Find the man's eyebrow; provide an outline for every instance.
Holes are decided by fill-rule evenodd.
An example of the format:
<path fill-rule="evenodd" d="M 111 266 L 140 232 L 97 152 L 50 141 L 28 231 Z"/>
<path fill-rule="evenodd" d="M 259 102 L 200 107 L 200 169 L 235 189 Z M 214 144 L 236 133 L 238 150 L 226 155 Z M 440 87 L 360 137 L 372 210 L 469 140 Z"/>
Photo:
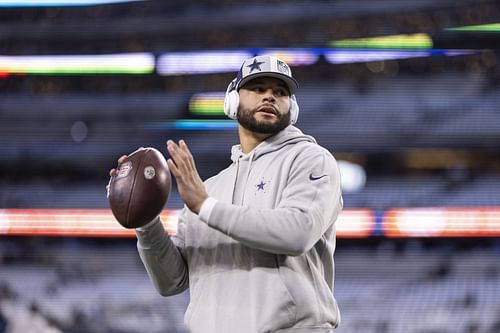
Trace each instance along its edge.
<path fill-rule="evenodd" d="M 264 80 L 260 79 L 254 79 L 250 81 L 245 84 L 251 85 L 260 84 L 264 84 L 265 82 Z"/>
<path fill-rule="evenodd" d="M 278 84 L 279 86 L 287 90 L 288 90 L 288 86 L 282 81 L 281 80 Z"/>

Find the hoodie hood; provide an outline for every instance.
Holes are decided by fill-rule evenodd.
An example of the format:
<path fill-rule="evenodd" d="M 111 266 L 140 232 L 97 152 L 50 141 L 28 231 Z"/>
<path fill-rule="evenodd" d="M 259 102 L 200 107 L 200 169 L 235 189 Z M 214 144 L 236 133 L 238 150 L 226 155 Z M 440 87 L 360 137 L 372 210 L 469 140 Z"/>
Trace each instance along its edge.
<path fill-rule="evenodd" d="M 316 143 L 316 140 L 311 136 L 305 134 L 299 129 L 292 125 L 290 125 L 281 131 L 265 140 L 258 145 L 247 155 L 251 156 L 251 160 L 256 160 L 262 156 L 268 153 L 278 150 L 286 145 L 293 144 L 304 141 L 307 141 L 312 143 Z M 237 144 L 232 147 L 231 152 L 231 160 L 236 163 L 241 157 L 245 155 L 241 149 L 241 145 Z"/>

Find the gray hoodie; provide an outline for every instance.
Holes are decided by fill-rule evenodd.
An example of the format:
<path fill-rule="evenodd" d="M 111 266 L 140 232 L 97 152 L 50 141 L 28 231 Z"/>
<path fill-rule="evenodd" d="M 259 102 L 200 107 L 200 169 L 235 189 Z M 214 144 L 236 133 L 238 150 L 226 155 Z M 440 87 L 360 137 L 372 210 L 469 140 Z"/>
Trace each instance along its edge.
<path fill-rule="evenodd" d="M 251 153 L 244 155 L 238 145 L 232 148 L 232 165 L 205 182 L 209 196 L 198 216 L 185 207 L 179 219 L 177 235 L 168 237 L 158 219 L 147 227 L 137 231 L 139 253 L 149 275 L 159 293 L 165 296 L 177 294 L 190 287 L 190 303 L 185 315 L 185 323 L 192 333 L 329 332 L 340 323 L 340 315 L 333 295 L 335 235 L 334 223 L 342 207 L 339 171 L 334 157 L 325 149 L 319 146 L 312 137 L 305 135 L 296 127 L 289 127 L 258 145 Z"/>

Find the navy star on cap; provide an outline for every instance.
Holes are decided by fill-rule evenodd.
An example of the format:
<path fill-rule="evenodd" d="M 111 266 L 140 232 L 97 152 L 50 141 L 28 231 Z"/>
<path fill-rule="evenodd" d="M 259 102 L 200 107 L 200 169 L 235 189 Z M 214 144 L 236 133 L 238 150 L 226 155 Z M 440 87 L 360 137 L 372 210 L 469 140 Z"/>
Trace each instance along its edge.
<path fill-rule="evenodd" d="M 257 70 L 261 71 L 261 69 L 260 65 L 265 63 L 263 62 L 259 62 L 255 57 L 254 60 L 252 64 L 247 65 L 248 69 L 249 67 L 250 69 L 249 73 L 251 73 L 255 70 Z"/>

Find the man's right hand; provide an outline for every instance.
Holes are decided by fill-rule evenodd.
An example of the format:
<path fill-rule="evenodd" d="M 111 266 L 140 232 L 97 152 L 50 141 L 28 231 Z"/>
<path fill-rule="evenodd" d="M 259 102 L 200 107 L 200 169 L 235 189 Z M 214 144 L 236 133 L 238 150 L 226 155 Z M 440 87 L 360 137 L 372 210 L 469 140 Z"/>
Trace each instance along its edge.
<path fill-rule="evenodd" d="M 107 186 L 106 184 L 107 197 L 109 197 L 109 188 L 111 180 L 111 176 L 112 178 L 115 174 L 117 169 L 113 168 L 109 171 L 110 181 L 109 179 Z M 120 164 L 121 164 L 128 155 L 122 155 L 117 161 L 118 166 Z"/>

